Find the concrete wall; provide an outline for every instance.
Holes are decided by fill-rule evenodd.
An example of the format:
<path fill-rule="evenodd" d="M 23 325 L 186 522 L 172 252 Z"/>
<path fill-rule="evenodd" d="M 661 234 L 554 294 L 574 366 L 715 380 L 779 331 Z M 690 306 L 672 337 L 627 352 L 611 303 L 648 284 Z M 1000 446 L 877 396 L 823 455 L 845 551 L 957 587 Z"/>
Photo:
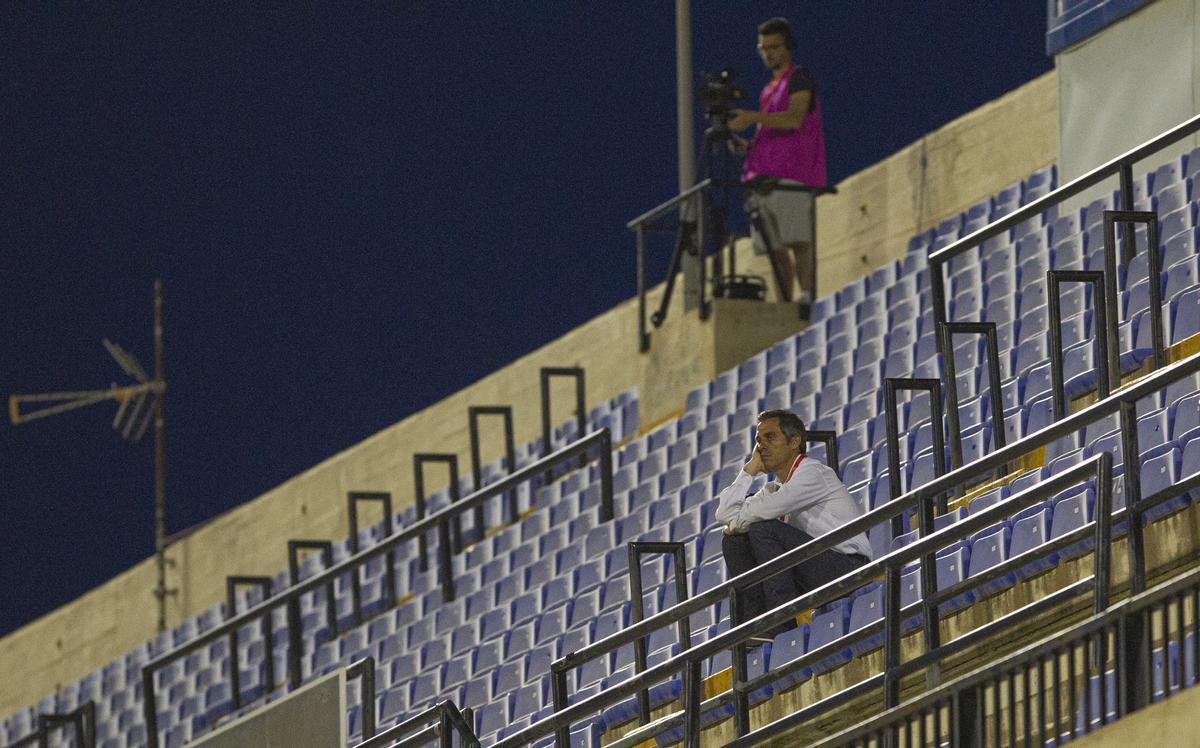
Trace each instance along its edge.
<path fill-rule="evenodd" d="M 1157 0 L 1056 56 L 1060 109 L 1060 138 L 1062 146 L 1059 162 L 1061 182 L 1069 181 L 1108 161 L 1194 116 L 1200 102 L 1200 46 L 1197 42 L 1199 0 Z M 1193 136 L 1153 156 L 1142 167 L 1154 168 L 1178 154 L 1189 152 L 1200 140 Z M 1080 204 L 1117 186 L 1115 177 L 1102 189 L 1089 191 L 1079 199 Z"/>
<path fill-rule="evenodd" d="M 224 600 L 224 577 L 233 574 L 272 574 L 286 567 L 286 538 L 346 536 L 345 495 L 350 490 L 391 490 L 399 508 L 412 501 L 411 455 L 417 451 L 457 452 L 463 469 L 469 469 L 466 408 L 471 405 L 513 404 L 516 439 L 527 442 L 539 434 L 538 369 L 543 366 L 581 366 L 586 369 L 589 407 L 635 385 L 641 389 L 642 428 L 681 410 L 686 390 L 712 376 L 715 364 L 683 359 L 667 361 L 653 353 L 639 356 L 636 349 L 637 304 L 631 299 L 465 389 L 334 456 L 254 500 L 213 520 L 171 548 L 173 566 L 167 583 L 180 591 L 170 602 L 169 619 L 173 625 Z M 819 290 L 826 293 L 904 253 L 908 238 L 1056 160 L 1058 123 L 1054 75 L 1048 74 L 959 119 L 838 185 L 839 193 L 818 199 Z M 7 715 L 126 653 L 155 634 L 153 563 L 148 560 L 91 592 L 0 640 L 0 715 Z M 744 245 L 738 259 L 741 271 L 769 275 L 762 260 L 750 257 Z M 554 392 L 557 420 L 566 420 L 570 384 Z M 499 457 L 498 438 L 485 445 L 484 461 Z M 708 334 L 706 324 L 691 322 L 696 335 Z"/>

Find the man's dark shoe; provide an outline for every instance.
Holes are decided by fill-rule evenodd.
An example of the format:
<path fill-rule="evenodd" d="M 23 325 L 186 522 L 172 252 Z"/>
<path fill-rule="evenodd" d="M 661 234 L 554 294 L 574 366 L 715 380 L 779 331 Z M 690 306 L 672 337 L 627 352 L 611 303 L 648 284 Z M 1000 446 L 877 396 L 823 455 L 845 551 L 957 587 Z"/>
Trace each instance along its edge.
<path fill-rule="evenodd" d="M 808 322 L 810 320 L 811 308 L 811 304 L 808 302 L 800 302 L 797 304 L 799 320 Z"/>

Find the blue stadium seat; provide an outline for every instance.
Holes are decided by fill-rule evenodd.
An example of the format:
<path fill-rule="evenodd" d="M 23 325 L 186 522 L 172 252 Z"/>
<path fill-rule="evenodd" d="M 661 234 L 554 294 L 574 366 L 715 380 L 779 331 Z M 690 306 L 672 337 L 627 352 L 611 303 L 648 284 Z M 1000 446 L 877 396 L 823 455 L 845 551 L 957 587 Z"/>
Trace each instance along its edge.
<path fill-rule="evenodd" d="M 1081 487 L 1067 491 L 1062 495 L 1054 498 L 1050 532 L 1050 539 L 1056 539 L 1084 526 L 1091 521 L 1094 508 L 1094 489 Z M 1093 546 L 1089 540 L 1084 540 L 1063 549 L 1058 553 L 1061 559 L 1073 558 L 1086 552 Z"/>
<path fill-rule="evenodd" d="M 1162 297 L 1164 300 L 1168 300 L 1186 289 L 1195 287 L 1200 281 L 1200 256 L 1193 255 L 1178 261 L 1166 268 L 1166 282 Z"/>
<path fill-rule="evenodd" d="M 1169 305 L 1170 336 L 1169 340 L 1172 345 L 1180 343 L 1184 340 L 1200 333 L 1200 284 L 1179 292 L 1170 298 Z"/>
<path fill-rule="evenodd" d="M 813 652 L 820 648 L 834 643 L 846 635 L 850 611 L 850 601 L 843 598 L 832 602 L 820 610 L 814 613 L 808 636 L 806 652 Z M 817 674 L 838 666 L 850 660 L 852 653 L 849 647 L 840 648 L 834 647 L 830 653 L 811 666 L 811 674 Z"/>
<path fill-rule="evenodd" d="M 509 703 L 509 698 L 501 698 L 481 705 L 478 709 L 476 720 L 477 735 L 486 736 L 496 733 L 510 722 Z"/>
<path fill-rule="evenodd" d="M 847 633 L 853 633 L 877 621 L 882 620 L 884 604 L 883 595 L 883 584 L 873 582 L 853 597 L 848 625 Z M 881 632 L 850 645 L 853 655 L 860 655 L 883 645 L 883 634 Z"/>
<path fill-rule="evenodd" d="M 1149 451 L 1143 450 L 1140 476 L 1142 497 L 1146 498 L 1171 487 L 1177 482 L 1180 476 L 1180 467 L 1181 453 L 1179 448 L 1172 445 L 1164 445 L 1157 450 Z M 1178 510 L 1187 504 L 1187 495 L 1172 499 L 1149 510 L 1146 515 L 1149 521 Z"/>
<path fill-rule="evenodd" d="M 975 533 L 970 539 L 971 548 L 969 577 L 977 576 L 987 570 L 997 566 L 1008 560 L 1011 528 L 1007 522 Z M 993 594 L 1015 584 L 1015 575 L 1006 574 L 976 587 L 976 595 L 981 596 Z"/>
<path fill-rule="evenodd" d="M 803 624 L 775 636 L 770 648 L 770 671 L 776 671 L 805 654 L 809 628 L 808 624 Z M 812 677 L 812 672 L 810 668 L 802 669 L 779 680 L 774 683 L 774 691 L 781 692 Z"/>
<path fill-rule="evenodd" d="M 1028 507 L 1012 517 L 1012 533 L 1009 545 L 1009 557 L 1011 558 L 1036 548 L 1050 539 L 1050 530 L 1053 507 L 1051 500 L 1040 504 Z M 1058 560 L 1057 554 L 1050 554 L 1017 569 L 1016 574 L 1017 579 L 1026 579 L 1056 565 Z"/>
<path fill-rule="evenodd" d="M 1200 435 L 1200 391 L 1178 397 L 1169 407 L 1169 411 L 1172 423 L 1172 439 L 1181 445 Z"/>

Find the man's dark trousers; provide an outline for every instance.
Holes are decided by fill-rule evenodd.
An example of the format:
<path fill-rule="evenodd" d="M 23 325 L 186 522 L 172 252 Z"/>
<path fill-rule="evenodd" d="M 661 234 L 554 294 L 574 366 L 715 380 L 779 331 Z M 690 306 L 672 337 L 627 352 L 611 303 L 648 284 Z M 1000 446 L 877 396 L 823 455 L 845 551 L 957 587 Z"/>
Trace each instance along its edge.
<path fill-rule="evenodd" d="M 744 620 L 748 620 L 828 583 L 865 564 L 869 560 L 859 555 L 847 555 L 834 550 L 827 550 L 786 572 L 782 572 L 742 592 Z M 751 524 L 745 533 L 723 535 L 723 553 L 729 577 L 737 576 L 813 539 L 810 535 L 780 520 L 766 520 Z M 793 628 L 788 623 L 775 628 L 775 634 Z"/>

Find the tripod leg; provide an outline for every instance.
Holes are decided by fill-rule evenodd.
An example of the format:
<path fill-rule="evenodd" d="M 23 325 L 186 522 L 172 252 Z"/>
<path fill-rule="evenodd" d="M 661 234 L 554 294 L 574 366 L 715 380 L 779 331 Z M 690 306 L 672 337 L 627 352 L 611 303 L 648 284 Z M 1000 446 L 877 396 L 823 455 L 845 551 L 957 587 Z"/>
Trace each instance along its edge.
<path fill-rule="evenodd" d="M 695 241 L 694 236 L 696 227 L 694 222 L 684 221 L 681 223 L 676 245 L 673 252 L 667 276 L 665 290 L 658 309 L 651 316 L 651 321 L 655 327 L 660 327 L 665 320 L 673 291 L 676 277 L 680 269 L 682 256 L 685 251 L 690 253 Z"/>

